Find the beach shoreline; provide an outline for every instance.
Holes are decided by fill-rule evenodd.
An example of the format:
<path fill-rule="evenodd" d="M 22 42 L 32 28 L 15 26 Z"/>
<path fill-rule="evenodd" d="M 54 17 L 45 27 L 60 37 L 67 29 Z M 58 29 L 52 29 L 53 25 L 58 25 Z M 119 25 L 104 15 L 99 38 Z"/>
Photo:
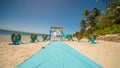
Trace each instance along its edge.
<path fill-rule="evenodd" d="M 96 40 L 97 44 L 91 44 L 87 42 L 87 39 L 83 39 L 78 42 L 79 41 L 63 41 L 71 47 L 73 48 L 84 55 L 91 59 L 105 68 L 118 68 L 120 67 L 119 62 L 120 64 L 120 58 L 119 60 L 120 55 L 119 50 L 120 52 L 120 43 L 113 42 L 101 41 L 97 41 Z M 16 46 L 12 45 L 10 45 L 8 44 L 12 41 L 10 39 L 6 39 L 2 41 L 0 41 L 1 42 L 0 49 L 0 68 L 13 68 L 17 65 L 21 63 L 30 57 L 38 51 L 44 46 L 48 44 L 49 43 L 50 43 L 50 41 L 48 42 L 44 42 L 32 43 L 28 44 L 14 45 Z M 28 38 L 25 37 L 26 39 L 24 39 L 24 41 L 26 40 L 26 42 L 28 42 Z"/>

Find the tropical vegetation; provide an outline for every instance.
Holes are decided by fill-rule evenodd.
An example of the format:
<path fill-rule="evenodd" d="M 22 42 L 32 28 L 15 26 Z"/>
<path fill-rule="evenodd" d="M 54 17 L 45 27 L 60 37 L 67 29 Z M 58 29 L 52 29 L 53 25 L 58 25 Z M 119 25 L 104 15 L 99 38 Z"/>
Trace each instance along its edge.
<path fill-rule="evenodd" d="M 104 10 L 100 10 L 97 8 L 93 8 L 92 10 L 84 9 L 82 13 L 83 14 L 83 18 L 80 23 L 80 32 L 76 32 L 74 35 L 79 41 L 82 37 L 86 37 L 90 38 L 91 35 L 96 35 L 94 36 L 102 35 L 111 34 L 120 33 L 120 0 L 104 0 L 102 1 L 106 3 L 106 6 L 102 9 Z"/>

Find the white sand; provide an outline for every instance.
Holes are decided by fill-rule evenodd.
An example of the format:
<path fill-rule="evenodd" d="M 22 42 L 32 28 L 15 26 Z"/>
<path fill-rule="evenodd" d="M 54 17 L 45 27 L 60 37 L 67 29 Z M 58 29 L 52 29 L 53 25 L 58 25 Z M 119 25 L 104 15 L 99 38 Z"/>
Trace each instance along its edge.
<path fill-rule="evenodd" d="M 35 53 L 40 49 L 42 49 L 40 48 L 48 44 L 48 42 L 41 42 L 37 43 L 25 44 L 13 46 L 12 45 L 8 45 L 9 42 L 7 41 L 5 42 L 1 42 L 0 45 L 0 68 L 15 68 L 15 66 L 22 62 L 26 59 L 33 55 Z"/>
<path fill-rule="evenodd" d="M 79 42 L 75 41 L 71 42 L 65 42 L 75 49 L 85 55 L 93 60 L 104 67 L 105 68 L 120 68 L 120 52 L 119 54 L 120 50 L 120 43 L 110 42 L 101 41 L 97 41 L 97 44 L 91 44 L 87 42 L 87 41 L 83 39 L 84 40 L 82 40 Z M 10 43 L 10 39 L 7 40 L 6 38 L 5 40 L 1 41 L 0 42 L 0 68 L 13 68 L 17 65 L 22 62 L 26 59 L 33 55 L 35 53 L 40 49 L 41 49 L 41 47 L 46 45 L 50 42 L 43 42 L 28 44 L 24 44 L 16 46 L 9 46 L 8 44 Z M 23 39 L 29 41 L 29 38 L 25 39 Z M 26 38 L 25 36 L 24 38 Z"/>
<path fill-rule="evenodd" d="M 120 63 L 119 65 L 120 61 L 120 43 L 112 42 L 98 41 L 97 40 L 97 44 L 91 44 L 86 41 L 88 40 L 83 40 L 85 39 L 81 40 L 80 42 L 75 41 L 73 42 L 66 42 L 66 43 L 81 53 L 85 55 L 91 59 L 105 68 L 120 68 Z"/>

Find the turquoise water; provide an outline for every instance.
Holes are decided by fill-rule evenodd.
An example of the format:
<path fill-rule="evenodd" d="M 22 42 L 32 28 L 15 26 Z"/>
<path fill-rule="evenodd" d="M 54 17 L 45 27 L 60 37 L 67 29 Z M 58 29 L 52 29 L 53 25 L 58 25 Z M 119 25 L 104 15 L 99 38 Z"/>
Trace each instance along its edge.
<path fill-rule="evenodd" d="M 23 62 L 15 67 L 18 68 L 102 68 L 102 67 L 90 59 L 78 52 L 72 48 L 68 45 L 63 42 L 59 42 L 61 41 L 57 42 L 52 42 L 47 45 L 46 46 L 44 49 L 41 49 L 36 53 L 28 59 Z"/>

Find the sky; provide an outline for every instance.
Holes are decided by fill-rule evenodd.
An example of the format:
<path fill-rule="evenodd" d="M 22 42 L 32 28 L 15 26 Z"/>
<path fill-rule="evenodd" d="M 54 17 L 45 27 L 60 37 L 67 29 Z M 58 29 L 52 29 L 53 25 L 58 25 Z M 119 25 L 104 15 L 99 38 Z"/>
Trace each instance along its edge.
<path fill-rule="evenodd" d="M 96 7 L 97 8 L 101 10 L 106 5 L 101 1 L 103 0 L 99 0 L 97 3 L 96 0 L 0 0 L 0 29 L 4 29 L 18 31 L 30 32 L 37 33 L 42 33 L 49 34 L 50 27 L 53 26 L 59 26 L 63 27 L 63 31 L 66 33 L 73 33 L 77 31 L 80 31 L 80 21 L 81 21 L 83 16 L 82 12 L 84 9 L 88 9 L 91 10 Z"/>

